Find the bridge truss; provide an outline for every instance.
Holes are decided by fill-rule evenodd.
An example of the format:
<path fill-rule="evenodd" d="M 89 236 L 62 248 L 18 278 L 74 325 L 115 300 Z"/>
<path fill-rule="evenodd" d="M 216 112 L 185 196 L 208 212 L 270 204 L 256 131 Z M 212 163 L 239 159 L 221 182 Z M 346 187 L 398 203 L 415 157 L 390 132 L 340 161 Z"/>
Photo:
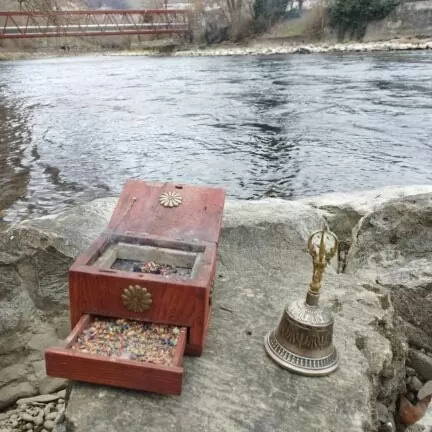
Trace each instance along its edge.
<path fill-rule="evenodd" d="M 187 34 L 190 30 L 190 17 L 191 11 L 187 9 L 148 9 L 146 10 L 91 10 L 49 11 L 44 12 L 34 11 L 0 12 L 0 39 L 40 38 L 55 37 L 72 37 L 95 36 L 165 34 Z"/>

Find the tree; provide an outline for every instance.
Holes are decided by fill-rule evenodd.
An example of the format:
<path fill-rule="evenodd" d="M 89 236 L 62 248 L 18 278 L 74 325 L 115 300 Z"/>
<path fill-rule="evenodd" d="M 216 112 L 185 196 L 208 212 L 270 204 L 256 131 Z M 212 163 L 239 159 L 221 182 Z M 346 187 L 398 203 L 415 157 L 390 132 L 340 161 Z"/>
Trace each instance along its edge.
<path fill-rule="evenodd" d="M 28 10 L 43 11 L 52 11 L 58 9 L 58 6 L 56 0 L 18 0 L 21 9 L 23 7 Z"/>
<path fill-rule="evenodd" d="M 254 16 L 255 30 L 258 32 L 265 31 L 269 27 L 275 24 L 277 20 L 284 16 L 285 13 L 290 0 L 255 0 L 254 5 Z"/>
<path fill-rule="evenodd" d="M 383 19 L 398 5 L 400 4 L 400 0 L 335 0 L 329 10 L 329 22 L 331 26 L 337 30 L 339 39 L 343 39 L 348 31 L 351 39 L 362 39 L 370 22 Z"/>

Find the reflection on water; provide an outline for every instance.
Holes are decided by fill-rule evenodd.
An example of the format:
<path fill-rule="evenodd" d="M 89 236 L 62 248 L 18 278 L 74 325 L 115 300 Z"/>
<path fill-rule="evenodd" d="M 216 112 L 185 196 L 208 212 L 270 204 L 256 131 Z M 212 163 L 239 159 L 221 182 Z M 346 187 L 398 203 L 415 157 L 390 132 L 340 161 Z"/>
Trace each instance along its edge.
<path fill-rule="evenodd" d="M 0 209 L 8 221 L 43 214 L 97 197 L 118 194 L 127 178 L 174 181 L 224 186 L 230 196 L 245 199 L 275 196 L 291 199 L 299 196 L 399 184 L 431 183 L 432 177 L 432 79 L 432 52 L 368 54 L 209 58 L 68 58 L 0 63 Z"/>
<path fill-rule="evenodd" d="M 30 167 L 23 165 L 23 157 L 24 149 L 31 143 L 31 139 L 26 118 L 25 113 L 21 112 L 20 107 L 12 103 L 10 105 L 6 99 L 0 97 L 0 217 L 9 208 L 15 204 L 18 200 L 26 198 L 26 192 L 29 179 Z M 0 84 L 0 95 L 2 88 Z"/>

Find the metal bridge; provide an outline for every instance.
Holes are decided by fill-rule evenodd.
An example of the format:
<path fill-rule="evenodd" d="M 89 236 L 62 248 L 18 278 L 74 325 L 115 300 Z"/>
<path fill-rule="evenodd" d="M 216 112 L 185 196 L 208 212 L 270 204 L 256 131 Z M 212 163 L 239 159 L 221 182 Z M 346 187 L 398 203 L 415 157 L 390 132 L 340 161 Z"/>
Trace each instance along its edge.
<path fill-rule="evenodd" d="M 71 37 L 125 35 L 172 34 L 187 34 L 190 30 L 190 23 L 191 9 L 167 9 L 125 10 L 86 10 L 52 11 L 42 12 L 32 11 L 0 12 L 0 39 L 40 38 L 55 37 Z"/>

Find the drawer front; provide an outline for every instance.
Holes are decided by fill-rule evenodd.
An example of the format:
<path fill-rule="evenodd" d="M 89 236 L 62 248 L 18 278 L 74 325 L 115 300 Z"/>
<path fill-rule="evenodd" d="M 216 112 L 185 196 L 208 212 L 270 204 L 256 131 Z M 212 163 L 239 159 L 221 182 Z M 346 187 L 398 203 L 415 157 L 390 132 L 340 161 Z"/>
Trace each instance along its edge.
<path fill-rule="evenodd" d="M 140 281 L 133 278 L 127 278 L 116 275 L 104 274 L 95 274 L 71 272 L 69 276 L 69 291 L 72 327 L 76 325 L 83 313 L 95 315 L 102 315 L 177 325 L 187 327 L 203 324 L 206 310 L 207 289 L 203 287 L 194 287 L 177 285 L 172 283 L 164 283 L 157 281 Z"/>
<path fill-rule="evenodd" d="M 104 356 L 87 353 L 72 348 L 84 330 L 93 324 L 94 317 L 90 315 L 83 315 L 62 346 L 49 348 L 45 352 L 46 372 L 48 376 L 124 388 L 170 395 L 181 395 L 182 383 L 184 373 L 183 362 L 186 340 L 186 328 L 180 328 L 177 343 L 173 348 L 172 362 L 170 366 L 114 357 Z"/>

